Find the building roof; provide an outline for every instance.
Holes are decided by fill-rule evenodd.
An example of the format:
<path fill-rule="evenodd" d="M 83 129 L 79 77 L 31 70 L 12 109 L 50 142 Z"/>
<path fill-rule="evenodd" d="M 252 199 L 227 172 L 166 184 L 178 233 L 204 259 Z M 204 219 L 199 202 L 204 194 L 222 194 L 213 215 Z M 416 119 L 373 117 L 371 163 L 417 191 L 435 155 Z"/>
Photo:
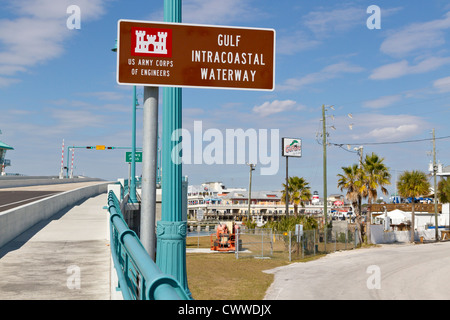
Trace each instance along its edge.
<path fill-rule="evenodd" d="M 269 200 L 280 200 L 281 198 L 282 193 L 278 191 L 252 191 L 251 194 L 251 198 L 255 200 L 257 199 L 262 200 L 266 199 Z M 225 199 L 248 199 L 248 191 L 244 191 L 240 192 L 232 192 L 222 197 Z"/>
<path fill-rule="evenodd" d="M 0 149 L 14 150 L 14 148 L 5 143 L 4 144 L 1 140 L 0 143 Z"/>

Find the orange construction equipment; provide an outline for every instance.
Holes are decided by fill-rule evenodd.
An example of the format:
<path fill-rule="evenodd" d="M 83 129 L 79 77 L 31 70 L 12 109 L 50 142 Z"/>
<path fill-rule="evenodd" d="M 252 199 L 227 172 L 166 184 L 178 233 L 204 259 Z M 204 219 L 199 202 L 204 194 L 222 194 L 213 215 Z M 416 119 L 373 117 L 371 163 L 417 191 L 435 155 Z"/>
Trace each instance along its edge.
<path fill-rule="evenodd" d="M 236 248 L 235 243 L 235 232 L 238 226 L 232 226 L 234 225 L 228 226 L 224 223 L 222 223 L 217 226 L 216 237 L 217 238 L 213 239 L 213 234 L 211 234 L 211 250 L 228 252 L 229 251 L 235 251 Z M 231 233 L 230 229 L 233 230 Z"/>

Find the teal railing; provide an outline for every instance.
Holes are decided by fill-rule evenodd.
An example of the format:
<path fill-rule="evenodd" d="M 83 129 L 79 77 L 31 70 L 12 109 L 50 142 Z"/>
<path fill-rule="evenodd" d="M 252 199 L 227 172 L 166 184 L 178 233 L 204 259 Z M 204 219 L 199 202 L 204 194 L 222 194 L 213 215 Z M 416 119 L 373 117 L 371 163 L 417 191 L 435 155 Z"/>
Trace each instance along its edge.
<path fill-rule="evenodd" d="M 155 263 L 150 257 L 137 236 L 134 231 L 130 230 L 125 222 L 121 211 L 119 202 L 113 191 L 110 191 L 108 195 L 108 210 L 110 214 L 111 246 L 111 253 L 115 268 L 118 276 L 119 288 L 122 292 L 124 300 L 189 300 L 188 296 L 178 281 L 169 275 L 163 274 Z"/>

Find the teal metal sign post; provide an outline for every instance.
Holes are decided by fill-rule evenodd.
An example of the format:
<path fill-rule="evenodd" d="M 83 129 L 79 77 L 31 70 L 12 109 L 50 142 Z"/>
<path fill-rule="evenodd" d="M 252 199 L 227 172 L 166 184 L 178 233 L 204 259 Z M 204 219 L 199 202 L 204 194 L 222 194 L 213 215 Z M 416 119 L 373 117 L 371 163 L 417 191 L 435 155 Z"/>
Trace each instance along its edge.
<path fill-rule="evenodd" d="M 172 153 L 179 154 L 181 147 L 179 141 L 172 141 L 171 137 L 173 132 L 182 128 L 182 88 L 165 87 L 163 89 L 163 103 L 162 162 L 162 167 L 164 174 L 162 178 L 162 208 L 161 219 L 157 224 L 157 246 L 156 263 L 162 272 L 174 276 L 179 282 L 191 298 L 191 294 L 188 288 L 186 268 L 186 245 L 187 221 L 183 221 L 182 207 L 182 163 L 175 163 L 172 159 Z M 182 0 L 164 0 L 164 22 L 181 22 Z"/>

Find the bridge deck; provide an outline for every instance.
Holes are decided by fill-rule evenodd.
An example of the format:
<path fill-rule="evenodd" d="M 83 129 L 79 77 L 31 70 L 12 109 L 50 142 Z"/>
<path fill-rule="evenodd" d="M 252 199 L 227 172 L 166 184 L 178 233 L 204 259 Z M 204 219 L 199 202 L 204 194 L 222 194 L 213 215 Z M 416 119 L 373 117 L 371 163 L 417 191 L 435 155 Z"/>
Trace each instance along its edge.
<path fill-rule="evenodd" d="M 24 299 L 59 300 L 74 299 L 93 300 L 97 299 L 110 300 L 110 256 L 108 218 L 109 214 L 103 207 L 108 202 L 106 193 L 88 199 L 72 208 L 61 211 L 48 220 L 41 222 L 0 248 L 0 300 L 15 299 Z"/>

